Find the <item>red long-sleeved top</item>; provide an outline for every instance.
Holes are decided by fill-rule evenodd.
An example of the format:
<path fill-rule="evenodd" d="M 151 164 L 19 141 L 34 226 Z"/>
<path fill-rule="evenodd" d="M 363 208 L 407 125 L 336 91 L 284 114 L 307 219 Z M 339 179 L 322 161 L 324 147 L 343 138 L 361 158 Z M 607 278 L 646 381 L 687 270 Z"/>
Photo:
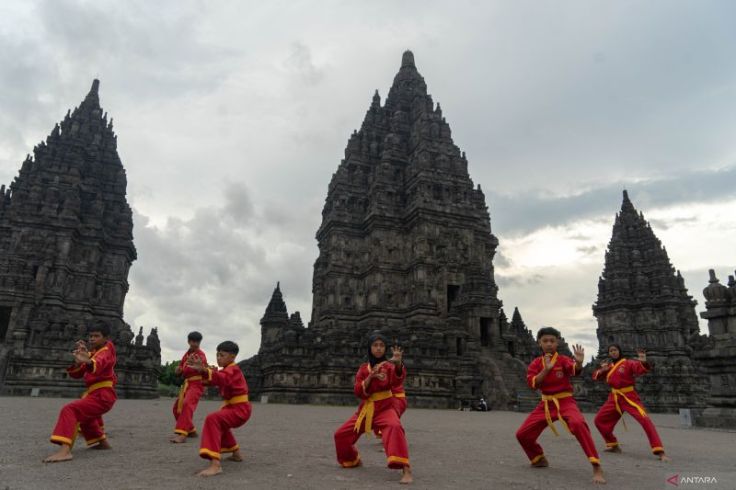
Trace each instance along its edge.
<path fill-rule="evenodd" d="M 619 389 L 630 386 L 635 385 L 635 378 L 647 373 L 651 368 L 650 364 L 638 360 L 626 359 L 621 359 L 615 363 L 611 368 L 607 370 L 602 368 L 597 369 L 592 376 L 594 380 L 605 380 L 612 388 Z"/>
<path fill-rule="evenodd" d="M 104 346 L 96 350 L 90 351 L 91 365 L 84 363 L 67 368 L 67 373 L 73 378 L 84 378 L 85 385 L 89 387 L 94 384 L 104 381 L 111 381 L 115 384 L 118 380 L 114 370 L 116 363 L 116 351 L 113 343 L 109 340 Z"/>
<path fill-rule="evenodd" d="M 240 395 L 248 395 L 249 392 L 246 380 L 239 366 L 233 362 L 224 368 L 217 370 L 209 368 L 205 371 L 206 378 L 210 384 L 217 386 L 223 399 L 227 400 Z"/>
<path fill-rule="evenodd" d="M 181 360 L 180 366 L 182 367 L 182 376 L 185 378 L 189 378 L 193 376 L 201 375 L 200 372 L 190 367 L 186 364 L 189 357 L 196 356 L 200 358 L 205 366 L 207 365 L 206 355 L 200 348 L 192 352 L 188 350 L 184 355 Z"/>
<path fill-rule="evenodd" d="M 354 392 L 357 397 L 363 400 L 368 399 L 372 393 L 391 390 L 398 391 L 397 388 L 402 387 L 406 376 L 406 367 L 402 366 L 401 374 L 396 373 L 396 366 L 390 362 L 381 362 L 379 372 L 386 374 L 385 379 L 381 380 L 377 378 L 373 378 L 369 384 L 364 388 L 363 382 L 371 372 L 371 368 L 369 363 L 365 363 L 360 366 L 356 374 L 354 388 Z"/>
<path fill-rule="evenodd" d="M 544 357 L 542 356 L 536 358 L 529 364 L 527 374 L 527 382 L 529 387 L 536 390 L 541 390 L 542 394 L 549 395 L 568 391 L 572 392 L 573 388 L 569 377 L 581 374 L 580 370 L 577 366 L 575 360 L 569 357 L 555 353 L 552 359 L 556 360 L 553 368 L 538 385 L 534 380 L 538 374 L 544 369 Z"/>

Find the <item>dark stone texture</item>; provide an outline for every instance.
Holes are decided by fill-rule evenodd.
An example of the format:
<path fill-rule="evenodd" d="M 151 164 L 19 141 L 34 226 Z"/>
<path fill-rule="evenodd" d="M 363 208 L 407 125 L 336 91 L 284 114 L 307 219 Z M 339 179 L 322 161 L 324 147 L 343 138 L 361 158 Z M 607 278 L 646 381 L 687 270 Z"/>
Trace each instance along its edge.
<path fill-rule="evenodd" d="M 485 397 L 494 408 L 508 408 L 517 404 L 518 394 L 527 390 L 523 376 L 535 342 L 517 312 L 510 326 L 503 317 L 492 263 L 498 241 L 492 233 L 483 191 L 470 180 L 467 158 L 452 141 L 451 132 L 440 107 L 427 92 L 425 81 L 416 69 L 412 52 L 406 52 L 384 105 L 376 91 L 360 129 L 350 136 L 344 156 L 329 185 L 321 225 L 316 235 L 320 252 L 314 266 L 312 320 L 306 329 L 297 313 L 289 317 L 278 286 L 262 318 L 262 340 L 258 355 L 242 363 L 254 395 L 265 395 L 272 401 L 353 404 L 352 384 L 357 365 L 365 359 L 367 333 L 379 329 L 406 348 L 407 366 L 411 373 L 406 388 L 413 406 L 453 407 Z"/>
<path fill-rule="evenodd" d="M 112 338 L 118 350 L 118 395 L 125 397 L 157 397 L 157 373 L 160 367 L 160 348 L 156 329 L 151 330 L 146 346 L 142 341 L 132 344 L 134 335 L 123 319 L 123 302 L 128 289 L 128 271 L 136 256 L 132 232 L 132 213 L 126 199 L 126 174 L 117 152 L 117 138 L 99 103 L 99 82 L 95 80 L 89 93 L 79 107 L 65 117 L 25 160 L 18 175 L 8 188 L 0 187 L 0 394 L 28 395 L 34 387 L 47 396 L 77 396 L 80 391 L 79 381 L 68 378 L 64 370 L 70 363 L 74 341 L 85 337 L 85 326 L 102 320 L 112 326 Z"/>

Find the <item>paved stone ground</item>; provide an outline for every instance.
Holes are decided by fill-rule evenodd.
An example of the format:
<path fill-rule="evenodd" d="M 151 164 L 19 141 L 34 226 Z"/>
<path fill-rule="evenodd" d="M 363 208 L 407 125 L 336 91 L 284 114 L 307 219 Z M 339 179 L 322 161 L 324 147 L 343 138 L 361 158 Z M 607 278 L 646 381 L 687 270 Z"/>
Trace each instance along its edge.
<path fill-rule="evenodd" d="M 167 442 L 174 425 L 170 410 L 172 400 L 120 400 L 105 419 L 113 450 L 97 452 L 78 447 L 73 462 L 44 465 L 40 460 L 56 448 L 47 441 L 60 407 L 69 400 L 57 399 L 0 397 L 0 490 L 33 489 L 208 489 L 237 488 L 280 489 L 365 489 L 397 484 L 400 473 L 386 468 L 384 457 L 376 440 L 365 436 L 358 442 L 365 467 L 344 470 L 336 465 L 332 433 L 355 409 L 348 407 L 276 405 L 255 404 L 251 421 L 235 432 L 246 458 L 244 463 L 224 462 L 224 474 L 205 480 L 191 475 L 207 463 L 198 457 L 198 438 L 180 446 Z M 552 466 L 546 469 L 531 469 L 513 434 L 526 415 L 512 412 L 487 413 L 409 409 L 404 418 L 415 476 L 414 488 L 463 489 L 553 489 L 590 487 L 590 467 L 575 440 L 568 433 L 556 438 L 547 430 L 540 439 Z M 717 484 L 680 484 L 678 488 L 736 489 L 736 433 L 695 429 L 679 429 L 677 416 L 654 414 L 654 419 L 673 462 L 664 465 L 651 457 L 642 429 L 629 418 L 629 432 L 619 431 L 625 454 L 601 456 L 610 489 L 659 489 L 676 488 L 665 481 L 672 475 L 717 477 Z M 202 401 L 194 418 L 199 428 L 206 414 L 220 407 L 218 402 Z M 593 433 L 600 450 L 604 446 L 598 433 Z M 588 424 L 593 427 L 591 414 L 587 414 Z"/>

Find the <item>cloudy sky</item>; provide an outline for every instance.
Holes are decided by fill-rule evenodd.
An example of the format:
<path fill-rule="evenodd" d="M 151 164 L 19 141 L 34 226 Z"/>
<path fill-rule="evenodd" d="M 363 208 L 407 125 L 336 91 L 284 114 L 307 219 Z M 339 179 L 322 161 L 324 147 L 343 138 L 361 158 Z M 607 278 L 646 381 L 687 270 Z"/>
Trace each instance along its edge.
<path fill-rule="evenodd" d="M 702 310 L 708 268 L 715 268 L 722 279 L 734 272 L 736 232 L 736 62 L 734 57 L 736 4 L 726 1 L 452 1 L 199 2 L 195 1 L 21 1 L 0 3 L 0 184 L 12 182 L 24 157 L 68 110 L 82 100 L 94 78 L 100 78 L 102 107 L 114 118 L 121 158 L 127 170 L 139 260 L 133 264 L 124 318 L 133 326 L 160 327 L 165 360 L 179 357 L 190 329 L 203 331 L 208 353 L 224 337 L 238 341 L 245 357 L 258 351 L 259 319 L 278 279 L 290 311 L 311 312 L 311 269 L 317 254 L 315 236 L 330 177 L 338 165 L 350 132 L 359 126 L 375 89 L 386 95 L 405 48 L 413 50 L 419 69 L 452 128 L 454 140 L 468 154 L 470 175 L 486 192 L 493 230 L 500 240 L 497 275 L 508 314 L 518 305 L 528 326 L 556 325 L 569 340 L 597 350 L 592 307 L 615 212 L 620 208 L 622 188 L 627 188 L 636 207 L 643 210 Z"/>

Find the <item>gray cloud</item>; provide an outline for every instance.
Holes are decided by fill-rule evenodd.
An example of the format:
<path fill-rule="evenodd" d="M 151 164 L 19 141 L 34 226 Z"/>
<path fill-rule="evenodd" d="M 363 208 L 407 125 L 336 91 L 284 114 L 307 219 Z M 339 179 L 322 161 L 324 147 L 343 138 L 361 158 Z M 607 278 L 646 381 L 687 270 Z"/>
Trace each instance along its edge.
<path fill-rule="evenodd" d="M 312 265 L 317 253 L 315 236 L 330 177 L 339 163 L 349 134 L 359 126 L 375 88 L 385 96 L 404 49 L 411 48 L 435 100 L 440 101 L 458 146 L 468 154 L 470 175 L 486 190 L 495 234 L 500 240 L 584 218 L 611 223 L 625 186 L 639 209 L 730 199 L 735 180 L 736 68 L 731 48 L 736 41 L 732 25 L 736 4 L 722 3 L 705 8 L 692 2 L 654 1 L 639 5 L 633 18 L 630 4 L 588 0 L 545 4 L 534 2 L 369 2 L 295 3 L 171 1 L 40 1 L 5 2 L 0 28 L 0 184 L 12 181 L 24 157 L 84 95 L 93 77 L 101 78 L 101 103 L 115 120 L 120 154 L 128 174 L 130 202 L 136 211 L 135 236 L 140 258 L 132 267 L 126 319 L 160 325 L 165 349 L 177 348 L 188 328 L 202 328 L 214 336 L 230 335 L 244 342 L 244 355 L 258 348 L 258 321 L 276 280 L 281 280 L 288 305 L 309 317 Z M 589 305 L 602 264 L 580 275 L 544 270 L 539 283 L 500 275 L 501 295 L 518 304 L 533 324 L 571 321 L 554 307 L 570 300 Z M 572 324 L 583 333 L 594 328 L 585 305 L 586 319 Z M 495 259 L 499 268 L 518 266 L 500 252 Z M 546 303 L 552 290 L 557 304 Z"/>
<path fill-rule="evenodd" d="M 731 200 L 736 183 L 736 166 L 718 170 L 701 170 L 686 172 L 666 178 L 646 180 L 633 182 L 619 181 L 595 187 L 573 195 L 559 197 L 545 195 L 545 192 L 535 189 L 508 195 L 488 193 L 487 198 L 491 212 L 494 231 L 498 236 L 523 234 L 545 226 L 557 226 L 574 220 L 599 217 L 613 221 L 614 214 L 620 210 L 623 189 L 627 189 L 630 197 L 636 208 L 646 213 L 649 208 L 673 206 L 702 202 L 718 202 Z M 680 218 L 679 222 L 693 218 Z"/>

